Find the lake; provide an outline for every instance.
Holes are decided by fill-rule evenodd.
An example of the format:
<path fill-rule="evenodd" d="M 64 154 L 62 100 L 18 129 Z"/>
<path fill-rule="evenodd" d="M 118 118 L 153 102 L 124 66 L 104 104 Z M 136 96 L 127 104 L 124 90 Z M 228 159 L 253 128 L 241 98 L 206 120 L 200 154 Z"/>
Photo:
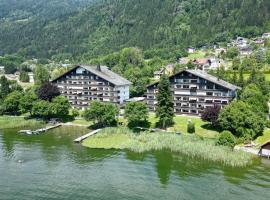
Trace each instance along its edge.
<path fill-rule="evenodd" d="M 99 150 L 89 149 L 73 143 L 73 139 L 89 131 L 83 128 L 63 127 L 38 136 L 28 136 L 16 134 L 18 130 L 0 130 L 0 200 L 7 200 L 51 199 L 78 200 L 85 199 L 116 200 L 128 199 L 135 200 L 150 200 L 154 199 L 167 200 L 212 200 L 220 199 L 241 200 L 265 200 L 270 200 L 270 160 L 264 160 L 247 168 L 229 168 L 195 159 L 192 159 L 166 151 L 138 154 L 126 151 L 106 150 Z"/>

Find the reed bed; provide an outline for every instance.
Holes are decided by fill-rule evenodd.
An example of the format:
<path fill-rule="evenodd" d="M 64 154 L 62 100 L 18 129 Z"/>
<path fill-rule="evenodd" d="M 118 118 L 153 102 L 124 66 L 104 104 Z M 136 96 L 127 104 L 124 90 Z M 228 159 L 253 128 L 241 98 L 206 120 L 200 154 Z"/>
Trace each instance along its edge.
<path fill-rule="evenodd" d="M 163 132 L 153 133 L 145 132 L 138 134 L 134 133 L 130 130 L 126 128 L 109 128 L 104 130 L 99 134 L 90 138 L 83 143 L 83 145 L 92 148 L 115 149 L 126 149 L 130 150 L 134 152 L 140 153 L 152 151 L 167 150 L 173 152 L 182 154 L 192 158 L 197 158 L 202 159 L 206 161 L 217 162 L 222 164 L 226 166 L 235 167 L 244 167 L 252 163 L 254 156 L 244 152 L 237 151 L 233 151 L 229 148 L 221 146 L 216 146 L 214 141 L 207 139 L 203 139 L 195 135 L 178 135 L 170 133 L 161 133 Z"/>
<path fill-rule="evenodd" d="M 0 117 L 0 129 L 20 128 L 31 127 L 37 127 L 43 125 L 44 123 L 40 121 L 34 120 L 27 120 L 22 117 L 14 117 L 2 116 L 4 117 Z"/>

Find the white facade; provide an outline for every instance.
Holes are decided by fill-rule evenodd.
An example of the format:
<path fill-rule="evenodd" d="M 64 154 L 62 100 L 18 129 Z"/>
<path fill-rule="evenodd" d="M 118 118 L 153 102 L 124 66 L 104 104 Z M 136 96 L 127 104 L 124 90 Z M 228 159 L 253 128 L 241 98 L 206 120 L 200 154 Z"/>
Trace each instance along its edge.
<path fill-rule="evenodd" d="M 129 93 L 129 85 L 125 85 L 127 86 L 118 86 L 114 89 L 119 92 L 119 94 L 118 92 L 120 104 L 124 103 L 124 101 L 129 99 L 130 94 Z"/>

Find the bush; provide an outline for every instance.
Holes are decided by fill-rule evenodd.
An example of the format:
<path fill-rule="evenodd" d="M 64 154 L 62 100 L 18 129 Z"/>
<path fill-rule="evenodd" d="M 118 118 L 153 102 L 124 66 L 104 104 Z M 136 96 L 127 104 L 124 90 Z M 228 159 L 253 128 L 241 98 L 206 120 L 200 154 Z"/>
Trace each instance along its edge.
<path fill-rule="evenodd" d="M 80 116 L 80 114 L 79 110 L 75 109 L 72 109 L 71 112 L 72 117 L 76 118 L 76 117 Z"/>
<path fill-rule="evenodd" d="M 229 131 L 223 131 L 219 136 L 217 141 L 217 145 L 227 146 L 233 148 L 236 144 L 236 139 L 234 135 Z"/>
<path fill-rule="evenodd" d="M 191 134 L 195 133 L 195 123 L 191 121 L 189 121 L 187 127 L 187 132 Z"/>

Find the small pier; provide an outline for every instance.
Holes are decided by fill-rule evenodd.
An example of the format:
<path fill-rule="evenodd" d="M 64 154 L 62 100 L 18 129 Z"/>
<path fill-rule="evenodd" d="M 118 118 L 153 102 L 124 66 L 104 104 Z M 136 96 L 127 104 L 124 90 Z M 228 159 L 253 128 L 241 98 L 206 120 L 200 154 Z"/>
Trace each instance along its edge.
<path fill-rule="evenodd" d="M 89 133 L 78 138 L 73 141 L 76 143 L 81 143 L 81 142 L 89 137 L 94 135 L 101 131 L 103 129 L 99 129 L 95 130 Z"/>
<path fill-rule="evenodd" d="M 21 130 L 17 133 L 23 134 L 32 135 L 37 135 L 48 131 L 59 127 L 63 125 L 62 124 L 58 124 L 58 125 L 48 127 L 35 130 L 34 131 L 30 130 Z"/>

